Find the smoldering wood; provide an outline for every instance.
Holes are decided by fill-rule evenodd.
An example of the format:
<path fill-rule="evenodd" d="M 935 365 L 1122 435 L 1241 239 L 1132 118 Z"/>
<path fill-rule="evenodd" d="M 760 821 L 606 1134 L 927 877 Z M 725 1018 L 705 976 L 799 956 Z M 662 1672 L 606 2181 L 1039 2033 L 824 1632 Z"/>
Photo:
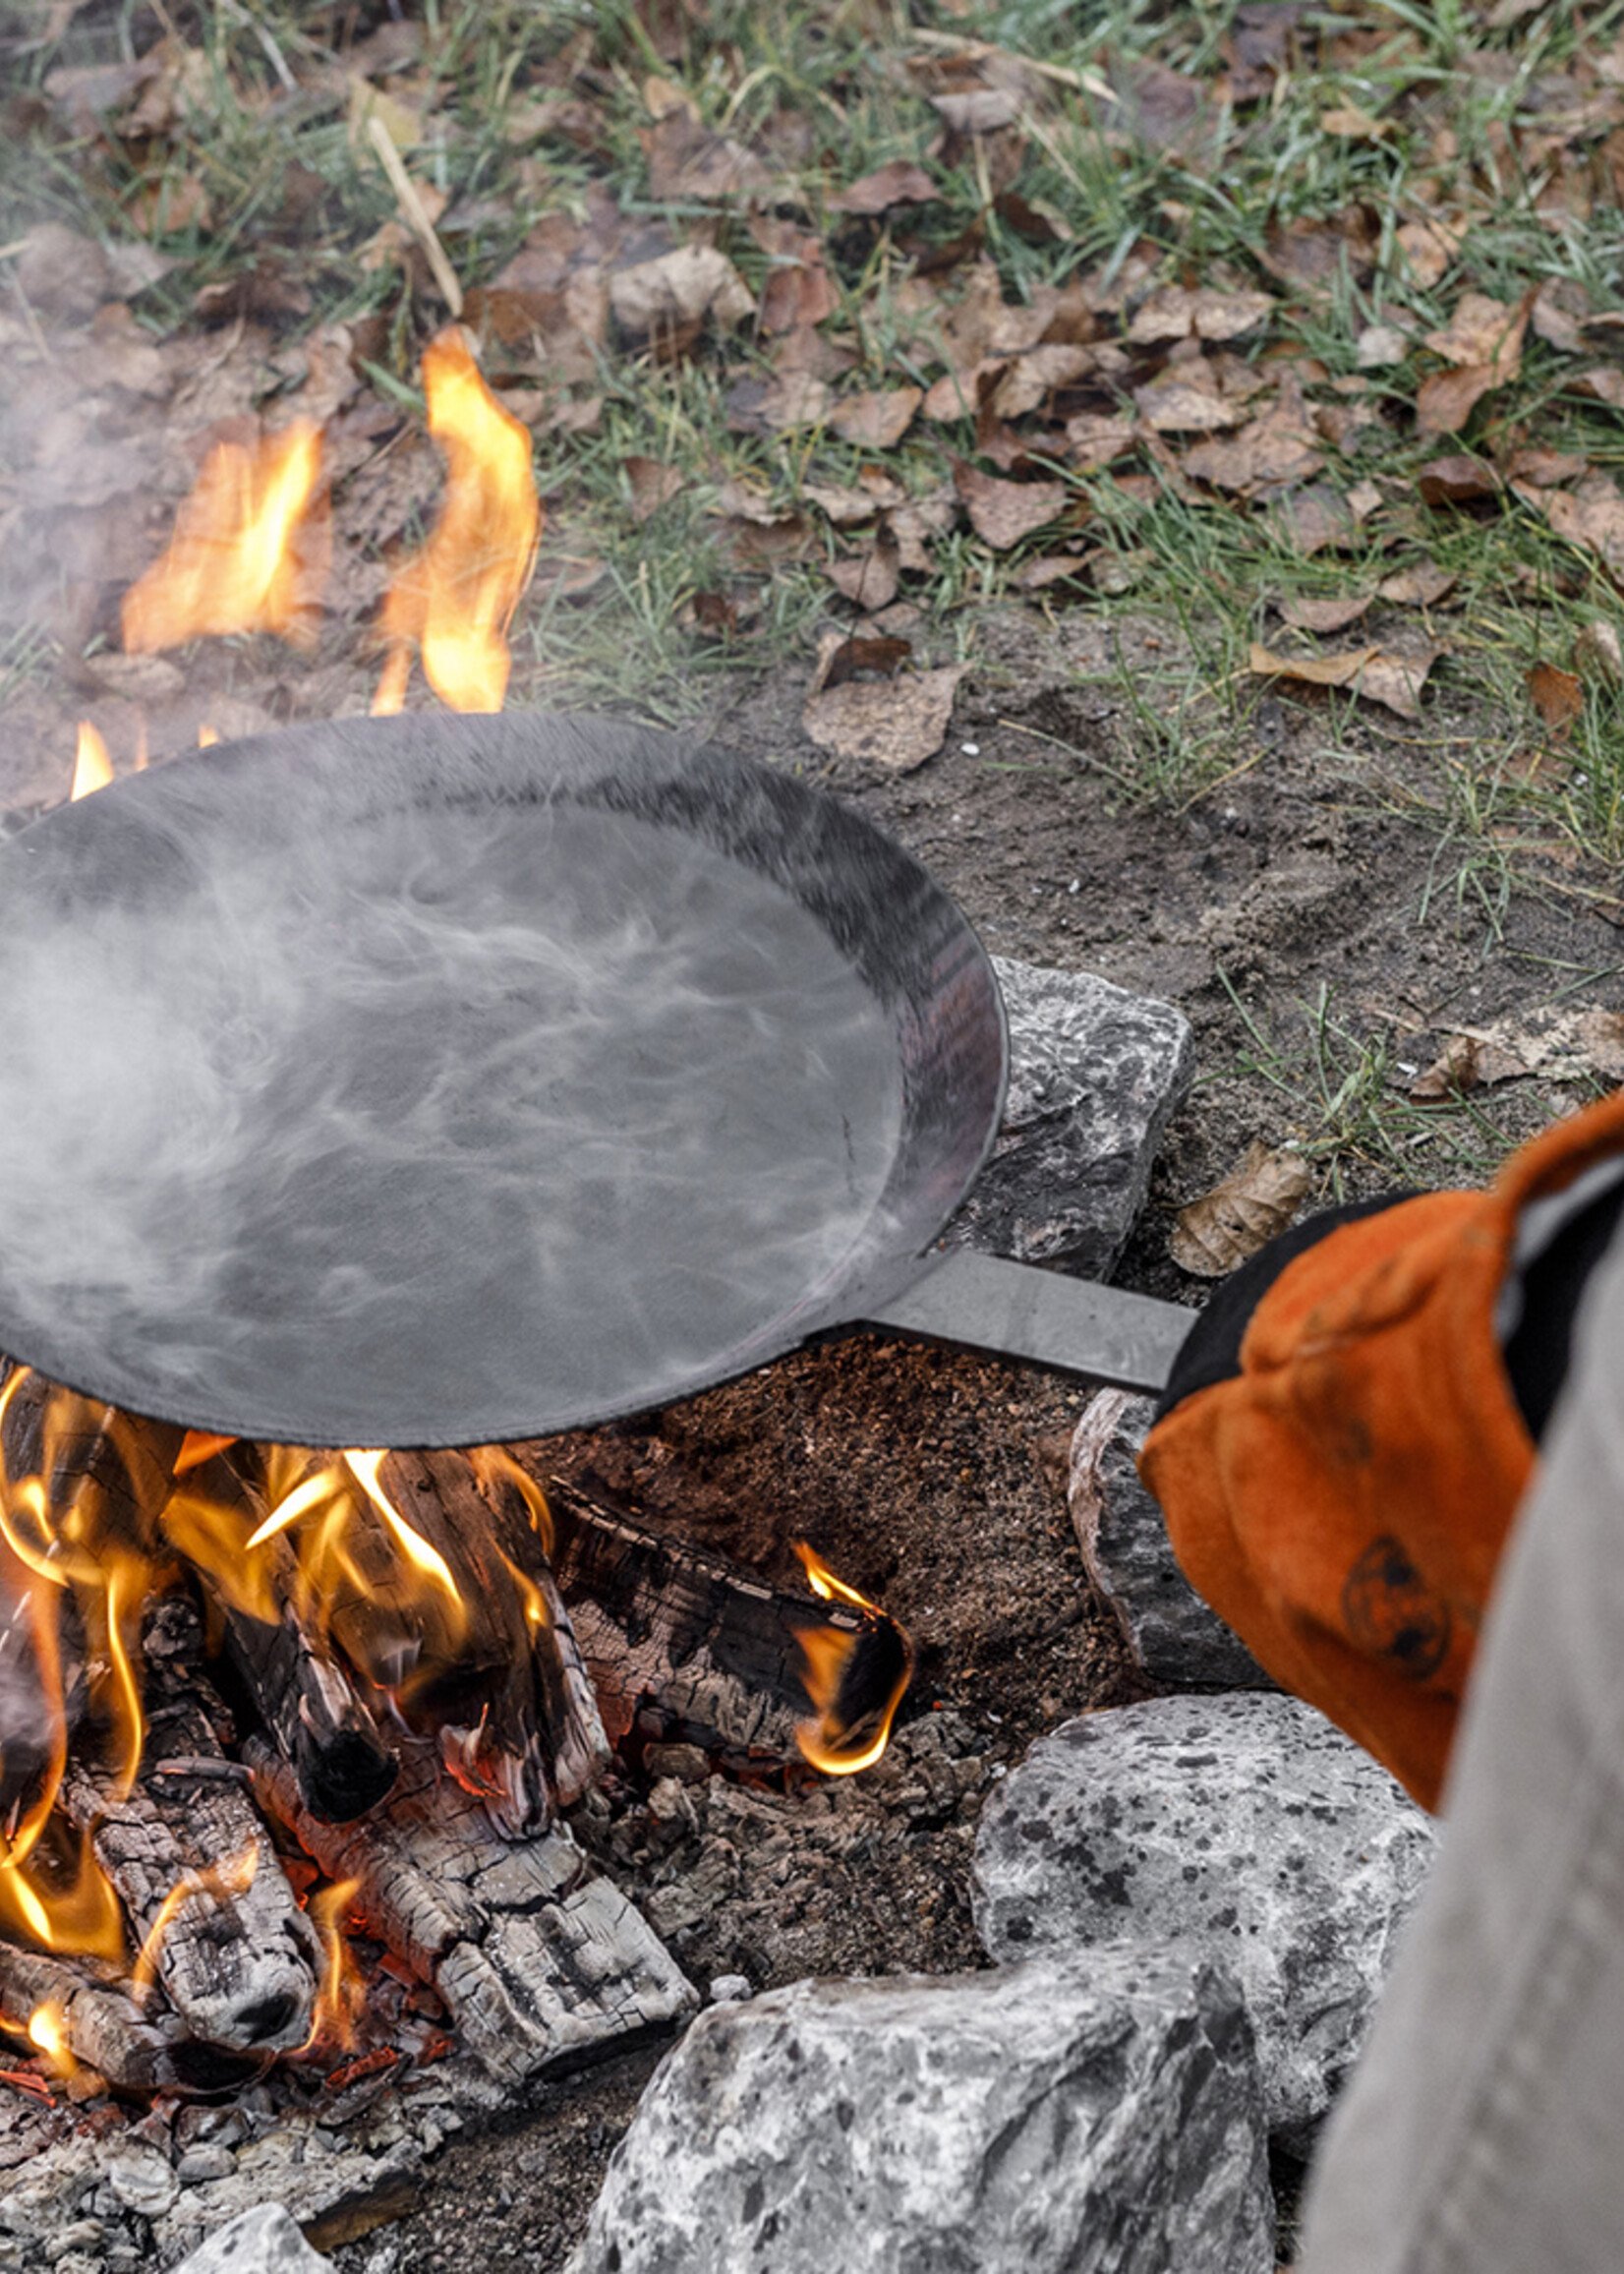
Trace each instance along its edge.
<path fill-rule="evenodd" d="M 60 1802 L 71 1822 L 89 1832 L 97 1860 L 118 1894 L 139 1948 L 156 1935 L 153 1960 L 158 1981 L 190 2037 L 239 2053 L 283 2053 L 301 2044 L 311 2031 L 323 1956 L 318 1934 L 299 1906 L 250 1795 L 233 1777 L 172 1771 L 171 1763 L 229 1765 L 210 1719 L 200 1677 L 190 1670 L 201 1657 L 201 1636 L 189 1607 L 170 1598 L 147 1623 L 146 1741 L 136 1785 L 122 1797 L 111 1770 L 75 1758 L 64 1780 Z M 187 1895 L 162 1919 L 165 1899 L 182 1887 Z"/>
<path fill-rule="evenodd" d="M 8 1361 L 8 1375 L 19 1370 L 23 1376 L 7 1407 L 3 1444 L 8 1479 L 40 1475 L 59 1527 L 73 1513 L 77 1535 L 87 1541 L 115 1541 L 148 1556 L 157 1550 L 156 1519 L 172 1487 L 175 1468 L 187 1431 L 179 1426 L 144 1418 L 66 1389 L 29 1369 L 14 1369 Z"/>
<path fill-rule="evenodd" d="M 28 1951 L 0 1940 L 0 2016 L 21 2032 L 38 2007 L 53 2009 L 72 2054 L 117 2090 L 144 2093 L 211 2093 L 252 2079 L 264 2062 L 236 2059 L 190 2039 L 178 2015 L 159 2000 L 143 2008 L 119 1970 L 106 1961 Z"/>
<path fill-rule="evenodd" d="M 671 2025 L 698 2004 L 693 1989 L 639 1913 L 609 1881 L 596 1874 L 567 1832 L 557 1826 L 524 1839 L 503 1838 L 478 1799 L 447 1778 L 426 1740 L 404 1752 L 396 1788 L 363 1825 L 322 1823 L 304 1808 L 289 1765 L 257 1738 L 246 1749 L 261 1804 L 296 1837 L 328 1878 L 356 1881 L 355 1906 L 367 1929 L 443 1999 L 464 2044 L 491 2075 L 509 2085 L 580 2066 Z"/>
<path fill-rule="evenodd" d="M 280 1604 L 279 1619 L 254 1617 L 234 1596 L 229 1574 L 194 1560 L 191 1567 L 218 1623 L 226 1654 L 259 1718 L 292 1763 L 306 1805 L 318 1816 L 345 1822 L 363 1814 L 388 1791 L 396 1773 L 394 1754 L 351 1671 L 302 1618 L 294 1549 L 286 1537 L 276 1535 L 253 1552 L 265 1559 L 266 1597 Z M 199 1468 L 192 1488 L 248 1541 L 268 1512 L 258 1449 L 241 1444 Z"/>
<path fill-rule="evenodd" d="M 902 1629 L 884 1613 L 777 1589 L 725 1561 L 643 1528 L 602 1496 L 575 1482 L 549 1476 L 544 1486 L 554 1528 L 552 1565 L 609 1729 L 618 1743 L 647 1703 L 680 1734 L 708 1748 L 789 1760 L 797 1755 L 796 1732 L 813 1712 L 804 1677 L 807 1660 L 802 1638 L 819 1628 L 851 1639 L 833 1714 L 841 1729 L 858 1729 L 887 1704 L 908 1664 L 909 1647 Z"/>

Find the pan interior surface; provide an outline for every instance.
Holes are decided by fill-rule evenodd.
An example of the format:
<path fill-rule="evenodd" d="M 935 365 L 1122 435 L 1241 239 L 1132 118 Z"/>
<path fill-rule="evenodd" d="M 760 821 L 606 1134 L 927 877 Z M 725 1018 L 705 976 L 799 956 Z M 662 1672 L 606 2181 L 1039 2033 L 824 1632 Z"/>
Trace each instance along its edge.
<path fill-rule="evenodd" d="M 799 802 L 662 737 L 538 720 L 377 722 L 332 736 L 277 735 L 167 768 L 58 813 L 0 853 L 0 978 L 10 1010 L 0 1080 L 0 1345 L 80 1388 L 191 1425 L 305 1443 L 453 1443 L 531 1434 L 658 1403 L 771 1355 L 836 1315 L 846 1288 L 917 1239 L 899 1191 L 945 1195 L 915 1067 L 920 1007 L 841 914 L 820 898 L 829 846 L 801 844 Z"/>

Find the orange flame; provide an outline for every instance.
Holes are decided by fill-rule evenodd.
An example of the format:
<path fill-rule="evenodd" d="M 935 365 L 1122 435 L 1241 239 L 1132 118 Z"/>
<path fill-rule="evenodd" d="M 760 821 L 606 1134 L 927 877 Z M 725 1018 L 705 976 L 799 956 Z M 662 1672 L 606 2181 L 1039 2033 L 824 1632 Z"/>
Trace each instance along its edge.
<path fill-rule="evenodd" d="M 510 666 L 506 631 L 532 569 L 543 515 L 535 488 L 530 433 L 491 394 L 460 327 L 451 325 L 431 342 L 422 359 L 428 427 L 447 457 L 446 490 L 438 519 L 425 547 L 402 568 L 385 600 L 378 630 L 391 650 L 373 706 L 375 716 L 398 711 L 404 702 L 413 643 L 418 647 L 430 686 L 452 709 L 467 712 L 496 712 L 503 706 Z"/>
<path fill-rule="evenodd" d="M 864 1715 L 862 1726 L 874 1720 L 875 1733 L 863 1741 L 839 1714 L 840 1690 L 860 1643 L 861 1631 L 831 1625 L 803 1630 L 797 1635 L 804 1661 L 802 1679 L 815 1716 L 796 1728 L 797 1745 L 810 1766 L 829 1776 L 850 1776 L 877 1764 L 887 1749 L 895 1717 L 911 1680 L 914 1662 L 911 1641 L 895 1621 L 889 1621 L 901 1643 L 901 1664 L 878 1716 Z M 826 1601 L 840 1601 L 880 1620 L 887 1616 L 879 1606 L 838 1576 L 802 1540 L 791 1544 L 814 1593 Z"/>
<path fill-rule="evenodd" d="M 218 729 L 205 723 L 199 726 L 197 740 L 200 749 L 217 746 L 221 739 Z"/>
<path fill-rule="evenodd" d="M 237 1854 L 215 1865 L 184 1873 L 164 1896 L 139 1952 L 131 1976 L 130 1990 L 139 2003 L 145 2001 L 155 1983 L 162 1945 L 177 1915 L 188 1903 L 205 1895 L 221 1900 L 248 1893 L 257 1878 L 261 1862 L 259 1841 L 252 1841 Z"/>
<path fill-rule="evenodd" d="M 70 2075 L 77 2066 L 68 2041 L 65 2011 L 59 2003 L 50 2001 L 36 2007 L 29 2019 L 26 2033 L 30 2044 L 43 2055 L 51 2072 L 64 2077 Z"/>
<path fill-rule="evenodd" d="M 315 1892 L 306 1907 L 322 1943 L 325 1960 L 310 2033 L 298 2053 L 308 2053 L 319 2044 L 344 2052 L 354 2044 L 366 1994 L 364 1980 L 345 1937 L 345 1923 L 362 1882 L 352 1877 Z"/>
<path fill-rule="evenodd" d="M 268 630 L 301 645 L 315 638 L 319 589 L 325 576 L 330 545 L 328 517 L 320 487 L 322 452 L 320 431 L 312 421 L 300 421 L 251 446 L 223 441 L 210 452 L 196 487 L 181 506 L 167 550 L 129 590 L 122 605 L 122 634 L 126 651 L 146 655 L 203 636 Z"/>
<path fill-rule="evenodd" d="M 69 799 L 74 801 L 109 785 L 115 777 L 104 738 L 88 721 L 80 721 L 78 728 L 76 759 Z"/>

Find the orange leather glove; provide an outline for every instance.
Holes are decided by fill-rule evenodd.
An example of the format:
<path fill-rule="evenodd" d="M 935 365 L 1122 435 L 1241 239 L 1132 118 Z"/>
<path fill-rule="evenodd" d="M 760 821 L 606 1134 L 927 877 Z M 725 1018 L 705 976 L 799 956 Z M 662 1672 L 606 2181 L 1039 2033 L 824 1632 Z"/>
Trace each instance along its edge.
<path fill-rule="evenodd" d="M 1537 1459 L 1535 1438 L 1558 1385 L 1585 1270 L 1610 1235 L 1624 1186 L 1581 1211 L 1522 1279 L 1524 1315 L 1504 1347 L 1495 1315 L 1524 1209 L 1624 1151 L 1624 1091 L 1562 1121 L 1513 1156 L 1489 1191 L 1432 1193 L 1350 1213 L 1319 1237 L 1312 1223 L 1285 1235 L 1227 1283 L 1211 1310 L 1230 1315 L 1193 1328 L 1140 1457 L 1140 1472 L 1162 1505 L 1176 1552 L 1190 1581 L 1280 1683 L 1320 1708 L 1388 1768 L 1423 1806 L 1435 1809 L 1480 1621 L 1503 1545 Z M 1237 1300 L 1250 1312 L 1237 1335 Z"/>

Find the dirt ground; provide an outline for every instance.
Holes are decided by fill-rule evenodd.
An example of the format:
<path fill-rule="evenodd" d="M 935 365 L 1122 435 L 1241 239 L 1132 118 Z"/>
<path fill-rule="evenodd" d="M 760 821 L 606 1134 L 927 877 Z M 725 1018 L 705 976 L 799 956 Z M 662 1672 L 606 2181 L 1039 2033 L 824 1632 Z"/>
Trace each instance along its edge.
<path fill-rule="evenodd" d="M 979 1964 L 966 1905 L 973 1823 L 988 1782 L 1044 1728 L 1077 1711 L 1142 1693 L 1083 1574 L 1064 1503 L 1064 1445 L 1086 1390 L 1036 1370 L 854 1335 L 663 1413 L 552 1445 L 560 1467 L 596 1476 L 643 1514 L 783 1579 L 794 1572 L 786 1542 L 799 1534 L 913 1630 L 921 1665 L 892 1759 L 843 1792 L 731 1797 L 713 1779 L 694 1824 L 660 1824 L 642 1792 L 613 1793 L 614 1838 L 584 1835 L 658 1919 L 688 1919 L 692 1906 L 663 1912 L 661 1889 L 699 1887 L 704 1916 L 670 1938 L 698 1983 L 736 1970 L 761 1989 L 808 1972 L 939 1971 Z M 1169 1219 L 1253 1139 L 1311 1138 L 1318 1124 L 1313 1098 L 1247 1072 L 1236 990 L 1257 1029 L 1289 1035 L 1323 982 L 1371 1033 L 1398 1019 L 1411 1062 L 1424 1065 L 1446 1027 L 1531 1012 L 1578 976 L 1606 997 L 1619 944 L 1609 925 L 1572 901 L 1519 894 L 1493 930 L 1437 895 L 1419 916 L 1436 843 L 1423 830 L 1383 812 L 1357 781 L 1328 786 L 1313 709 L 1283 703 L 1264 716 L 1245 774 L 1184 812 L 1127 804 L 1102 766 L 1120 725 L 1097 677 L 1116 636 L 1131 669 L 1135 641 L 1166 634 L 1013 613 L 984 624 L 980 658 L 940 757 L 903 780 L 828 762 L 800 738 L 798 684 L 739 684 L 716 710 L 713 734 L 741 751 L 804 769 L 880 820 L 953 890 L 994 953 L 1097 972 L 1179 1003 L 1197 1035 L 1197 1083 L 1170 1129 L 1122 1281 L 1188 1303 L 1203 1291 L 1166 1256 Z M 345 2274 L 446 2274 L 477 2262 L 561 2267 L 655 2057 L 651 2051 L 555 2088 L 515 2119 L 512 2132 L 448 2150 L 420 2214 L 339 2254 Z M 1501 1146 L 1573 1100 L 1575 1091 L 1525 1080 L 1495 1094 L 1482 1142 Z M 1348 1190 L 1376 1189 L 1393 1178 L 1355 1145 L 1335 1157 Z M 943 1756 L 958 1780 L 946 1793 L 918 1799 L 923 1753 Z M 718 1833 L 747 1863 L 709 1896 Z M 1429 1142 L 1415 1146 L 1417 1184 L 1447 1182 Z"/>

